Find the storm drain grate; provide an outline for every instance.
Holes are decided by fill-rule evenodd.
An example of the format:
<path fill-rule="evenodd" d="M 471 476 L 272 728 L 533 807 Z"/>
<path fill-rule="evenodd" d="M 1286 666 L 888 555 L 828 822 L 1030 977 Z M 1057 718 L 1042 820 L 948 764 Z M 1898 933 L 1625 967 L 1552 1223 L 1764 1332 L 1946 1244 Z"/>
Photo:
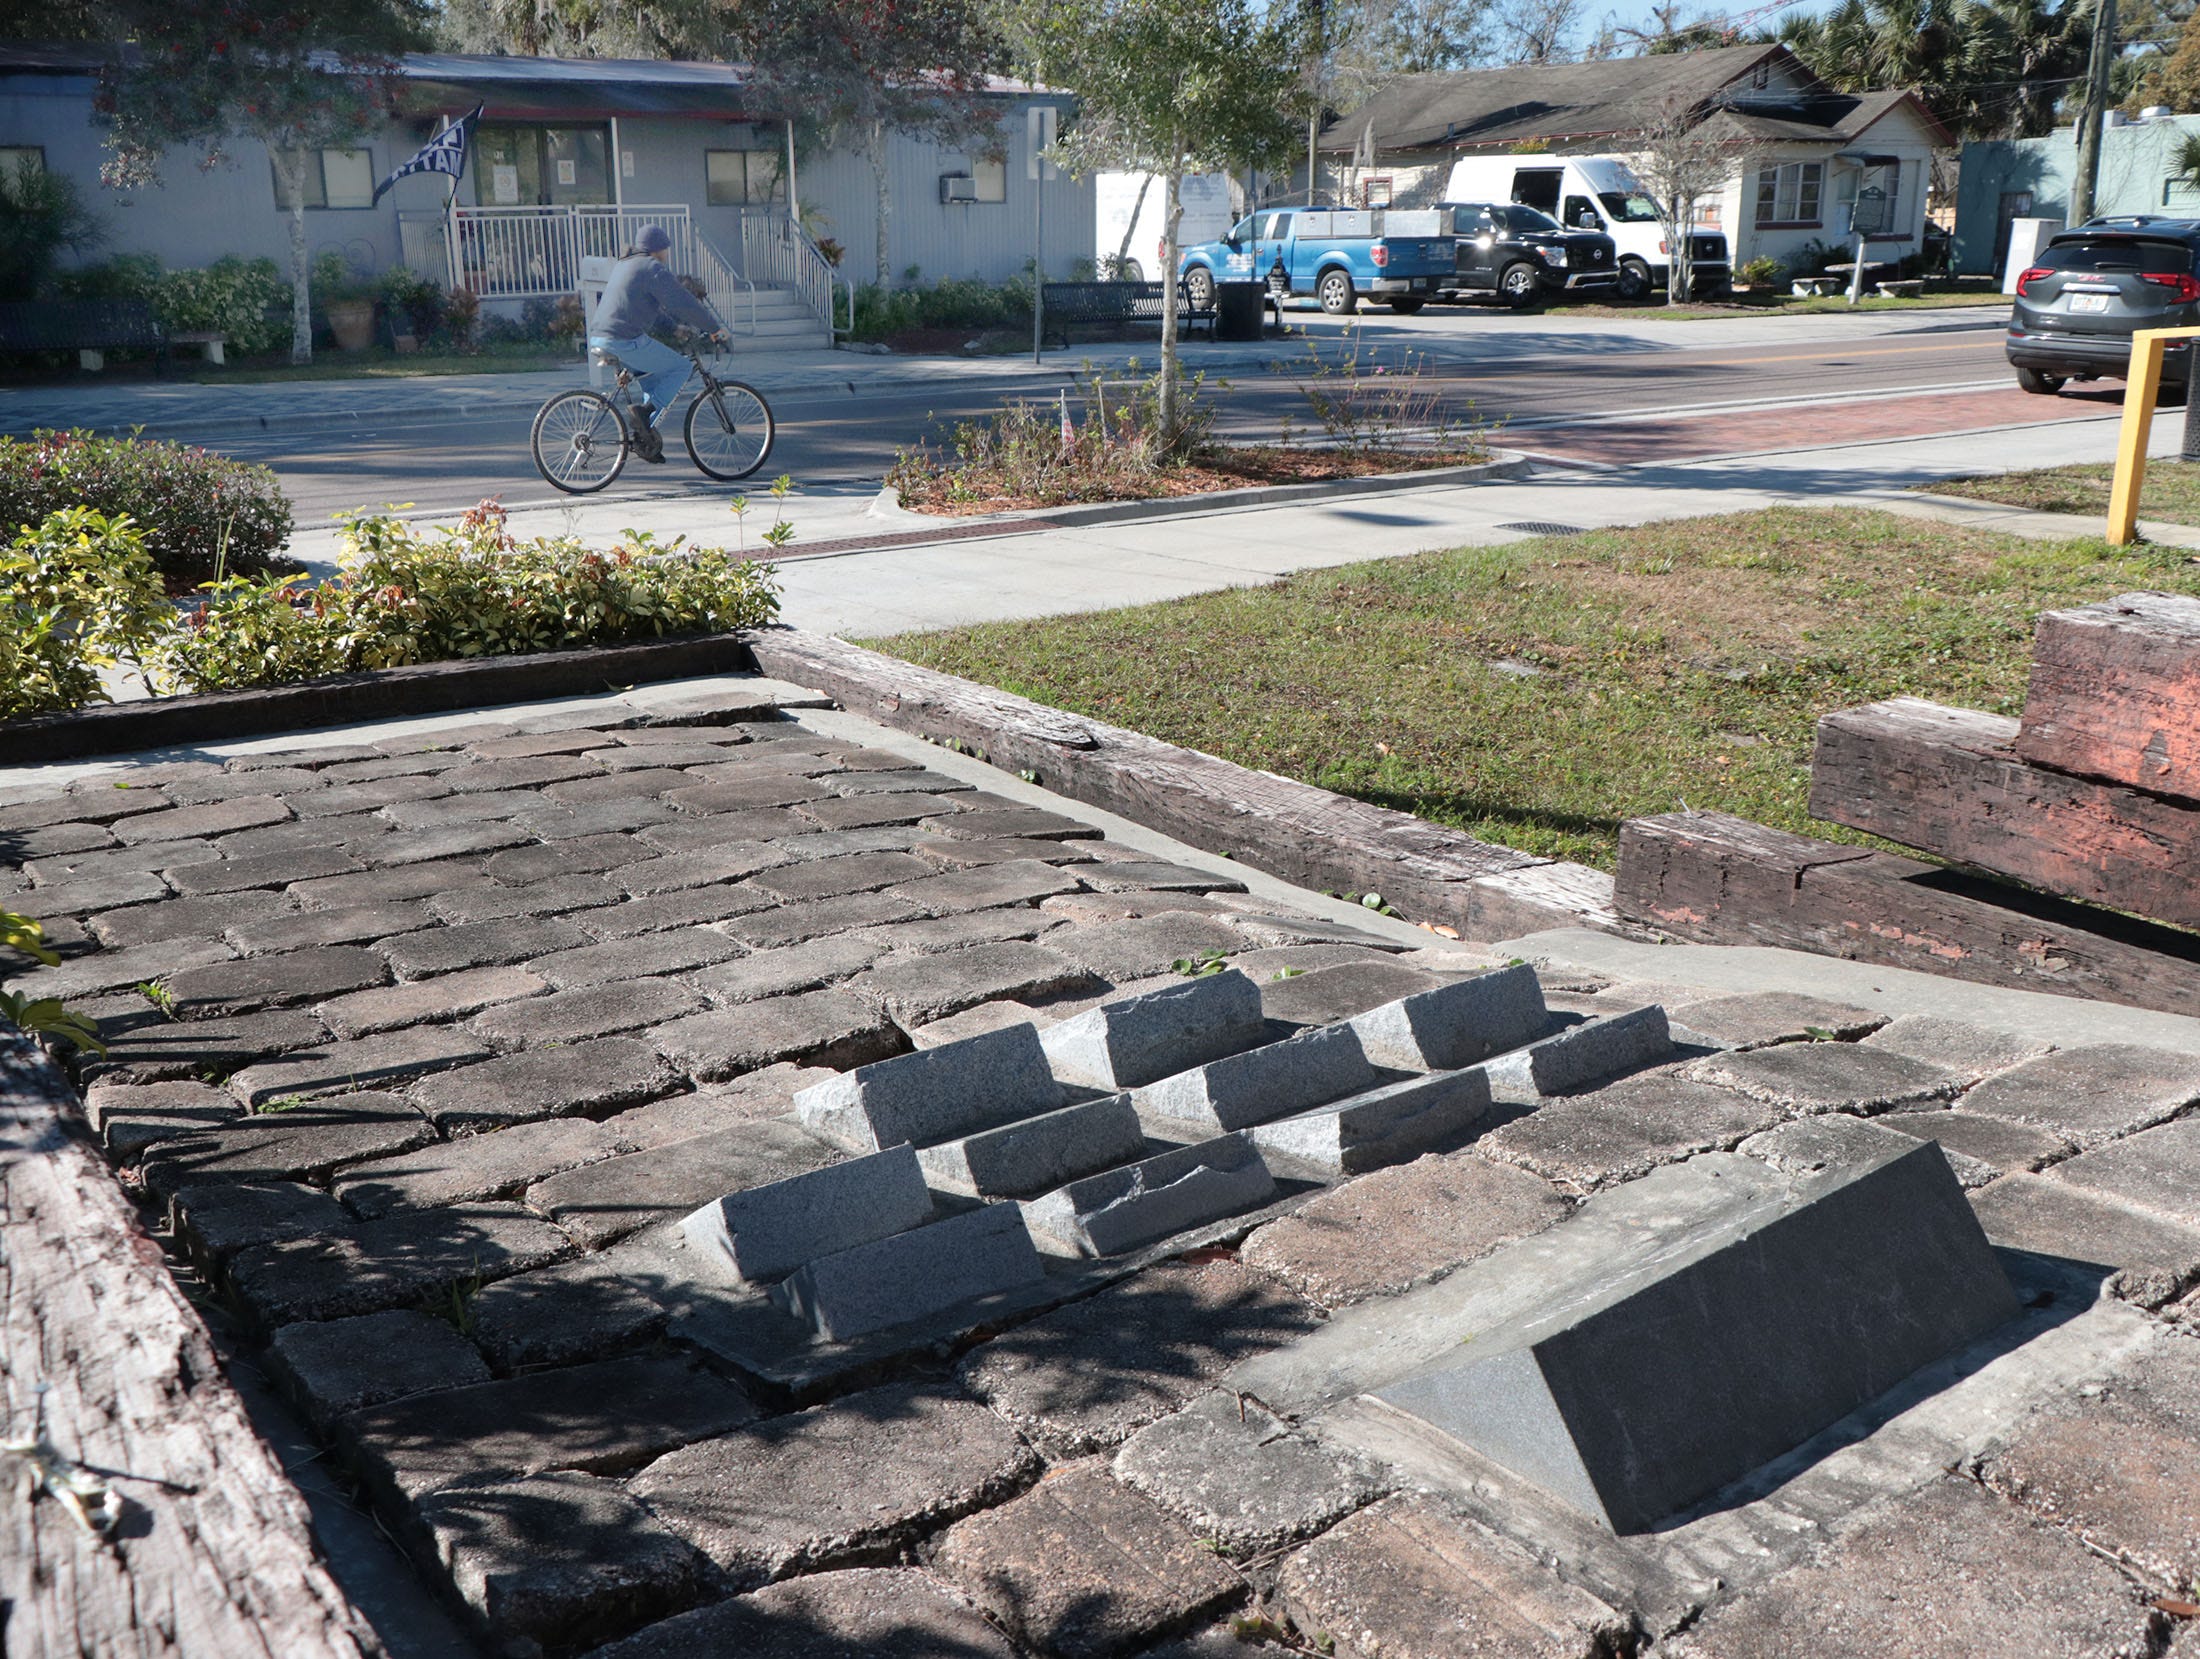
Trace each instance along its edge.
<path fill-rule="evenodd" d="M 1497 524 L 1498 529 L 1537 535 L 1568 536 L 1587 533 L 1584 528 L 1556 522 L 1538 521 L 1523 521 Z"/>

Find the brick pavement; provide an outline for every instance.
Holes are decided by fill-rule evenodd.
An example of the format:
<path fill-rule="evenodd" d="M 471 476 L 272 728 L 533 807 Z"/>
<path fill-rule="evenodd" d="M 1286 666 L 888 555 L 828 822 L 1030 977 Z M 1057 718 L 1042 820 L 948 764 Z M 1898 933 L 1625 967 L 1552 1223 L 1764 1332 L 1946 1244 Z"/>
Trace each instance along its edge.
<path fill-rule="evenodd" d="M 2200 1147 L 2184 1128 L 2200 1067 L 2130 1047 L 2045 1054 L 2017 1034 L 1875 1018 L 1791 997 L 1694 996 L 1679 986 L 1580 985 L 1551 999 L 1556 1023 L 1664 1002 L 1683 1047 L 1629 1075 L 1472 1118 L 1473 1144 L 1368 1154 L 1393 1166 L 1349 1179 L 1275 1157 L 1275 1195 L 1099 1263 L 1050 1247 L 1039 1292 L 832 1344 L 744 1288 L 713 1288 L 673 1241 L 690 1210 L 851 1156 L 805 1127 L 794 1098 L 837 1071 L 920 1051 L 953 1066 L 969 1039 L 1185 983 L 1170 962 L 1217 948 L 1257 979 L 1268 1042 L 1447 985 L 1479 963 L 1340 930 L 911 761 L 782 719 L 743 723 L 466 731 L 221 763 L 179 761 L 0 804 L 0 888 L 51 919 L 66 960 L 19 985 L 69 995 L 98 1016 L 112 1049 L 84 1066 L 91 1125 L 218 1294 L 236 1343 L 279 1380 L 386 1527 L 496 1653 L 679 1652 L 1153 1655 L 1222 1652 L 1219 1618 L 1297 1629 L 1298 1652 L 1775 1655 L 1802 1629 L 1816 1652 L 2154 1654 L 2170 1633 L 2151 1596 L 2183 1589 L 2200 1556 L 2175 1473 L 2190 1464 Z M 1662 1595 L 1633 1594 L 1462 1511 L 1420 1472 L 1341 1453 L 1227 1384 L 1234 1367 L 1561 1227 L 1584 1196 L 1787 1122 L 1858 1116 L 1944 1144 L 1997 1244 L 2095 1267 L 2149 1343 L 2040 1421 L 2010 1420 L 1978 1464 L 1844 1497 L 1753 1569 Z M 1981 1597 L 1976 1583 L 2020 1570 L 2053 1592 Z M 2123 1452 L 2086 1439 L 2096 1399 Z M 1149 1114 L 1144 1156 L 1171 1139 Z"/>

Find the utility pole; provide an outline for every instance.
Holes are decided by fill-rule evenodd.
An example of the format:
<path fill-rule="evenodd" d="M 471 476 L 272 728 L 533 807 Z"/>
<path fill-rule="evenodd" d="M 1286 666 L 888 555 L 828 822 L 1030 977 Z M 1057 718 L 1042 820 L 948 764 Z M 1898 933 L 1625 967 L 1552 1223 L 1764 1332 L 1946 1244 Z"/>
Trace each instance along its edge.
<path fill-rule="evenodd" d="M 2103 128 L 2109 106 L 2111 70 L 2116 53 L 2116 0 L 2098 0 L 2076 142 L 2076 174 L 2072 183 L 2068 213 L 2070 226 L 2077 226 L 2094 216 Z"/>

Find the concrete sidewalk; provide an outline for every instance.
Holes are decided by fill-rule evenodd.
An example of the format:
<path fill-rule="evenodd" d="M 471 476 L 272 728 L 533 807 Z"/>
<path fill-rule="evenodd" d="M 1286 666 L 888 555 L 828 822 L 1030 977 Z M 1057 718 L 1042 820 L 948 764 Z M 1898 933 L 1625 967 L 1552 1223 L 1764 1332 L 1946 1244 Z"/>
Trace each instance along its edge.
<path fill-rule="evenodd" d="M 1581 354 L 1601 357 L 1844 340 L 1923 332 L 2000 328 L 2006 320 L 1997 307 L 1691 321 L 1551 315 L 1456 307 L 1411 318 L 1372 313 L 1346 320 L 1303 309 L 1286 313 L 1293 335 L 1240 344 L 1191 339 L 1185 348 L 1188 367 L 1224 374 L 1260 373 L 1314 345 L 1333 351 L 1350 339 L 1389 363 L 1413 356 L 1435 364 L 1500 366 L 1525 359 Z M 0 390 L 0 434 L 23 435 L 40 428 L 80 428 L 200 442 L 246 433 L 323 430 L 423 414 L 460 420 L 530 410 L 562 388 L 587 384 L 587 369 L 577 361 L 569 368 L 532 372 L 255 383 L 196 382 L 182 379 L 104 383 L 85 380 Z M 726 360 L 730 373 L 769 393 L 803 391 L 845 383 L 862 388 L 958 381 L 1012 386 L 1035 379 L 1054 386 L 1089 366 L 1112 373 L 1155 363 L 1157 339 L 1051 348 L 1036 367 L 1028 353 L 1001 357 L 882 357 L 848 349 L 748 355 L 737 342 Z"/>

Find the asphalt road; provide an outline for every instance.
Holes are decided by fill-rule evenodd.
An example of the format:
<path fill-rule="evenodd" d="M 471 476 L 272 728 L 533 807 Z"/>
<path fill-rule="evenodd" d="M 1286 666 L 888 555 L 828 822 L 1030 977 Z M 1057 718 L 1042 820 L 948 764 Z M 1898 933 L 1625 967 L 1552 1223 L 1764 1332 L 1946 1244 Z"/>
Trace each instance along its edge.
<path fill-rule="evenodd" d="M 1499 419 L 1522 438 L 1538 429 L 1663 411 L 1677 415 L 1794 406 L 1816 400 L 2010 385 L 1996 316 L 1902 335 L 1681 350 L 1649 349 L 1626 337 L 1582 334 L 1554 351 L 1547 333 L 1512 356 L 1497 336 L 1486 337 L 1489 349 L 1426 335 L 1398 340 L 1385 351 L 1418 353 L 1423 384 L 1452 416 Z M 223 450 L 272 465 L 293 497 L 301 526 L 348 509 L 406 501 L 421 509 L 457 509 L 494 494 L 514 504 L 550 498 L 527 455 L 528 414 L 437 416 L 373 422 L 361 430 L 272 433 L 223 441 Z M 991 409 L 1011 390 L 1046 395 L 1071 383 L 1067 362 L 1014 383 L 945 379 L 925 387 L 828 381 L 811 390 L 770 394 L 780 433 L 769 471 L 790 473 L 806 488 L 877 483 L 901 447 Z M 1272 436 L 1286 416 L 1302 434 L 1315 426 L 1304 392 L 1290 374 L 1238 372 L 1217 396 L 1220 430 L 1240 440 Z M 632 462 L 611 496 L 730 492 L 696 475 L 675 436 L 662 469 Z"/>

